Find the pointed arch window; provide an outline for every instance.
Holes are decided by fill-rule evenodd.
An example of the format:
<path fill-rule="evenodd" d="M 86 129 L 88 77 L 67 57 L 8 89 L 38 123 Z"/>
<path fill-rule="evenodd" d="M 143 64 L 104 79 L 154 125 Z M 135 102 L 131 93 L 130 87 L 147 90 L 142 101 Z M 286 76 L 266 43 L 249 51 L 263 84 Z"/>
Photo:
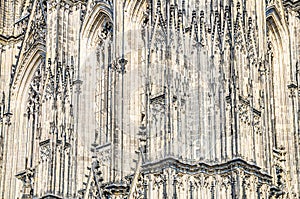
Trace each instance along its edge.
<path fill-rule="evenodd" d="M 96 113 L 95 111 L 96 117 L 96 142 L 100 144 L 100 145 L 105 144 L 111 141 L 112 117 L 113 112 L 112 109 L 112 102 L 113 98 L 112 91 L 112 87 L 113 75 L 112 71 L 113 67 L 112 60 L 112 51 L 113 47 L 112 45 L 113 25 L 111 21 L 107 19 L 103 22 L 98 34 L 98 38 L 99 40 L 97 46 L 97 65 L 96 72 L 97 80 L 95 102 L 96 100 Z"/>

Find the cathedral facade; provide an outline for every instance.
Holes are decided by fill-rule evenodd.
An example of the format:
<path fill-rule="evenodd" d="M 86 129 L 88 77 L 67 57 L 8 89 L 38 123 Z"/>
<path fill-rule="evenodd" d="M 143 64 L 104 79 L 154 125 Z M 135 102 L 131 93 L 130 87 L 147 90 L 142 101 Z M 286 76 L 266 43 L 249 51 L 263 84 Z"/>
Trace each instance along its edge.
<path fill-rule="evenodd" d="M 0 0 L 0 199 L 48 199 L 52 198 L 77 199 L 187 199 L 292 199 L 300 197 L 300 0 L 64 0 Z"/>

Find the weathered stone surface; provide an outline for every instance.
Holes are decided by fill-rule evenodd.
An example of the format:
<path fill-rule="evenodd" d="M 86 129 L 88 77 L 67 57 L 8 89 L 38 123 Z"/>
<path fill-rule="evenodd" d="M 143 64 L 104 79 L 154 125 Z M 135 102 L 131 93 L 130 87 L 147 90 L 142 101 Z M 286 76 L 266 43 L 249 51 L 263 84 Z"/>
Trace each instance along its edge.
<path fill-rule="evenodd" d="M 299 198 L 300 187 L 299 136 L 299 84 L 300 34 L 299 1 L 289 0 L 213 0 L 209 1 L 189 0 L 134 0 L 130 1 L 96 0 L 85 1 L 57 0 L 8 1 L 0 0 L 0 157 L 0 198 L 164 198 Z"/>

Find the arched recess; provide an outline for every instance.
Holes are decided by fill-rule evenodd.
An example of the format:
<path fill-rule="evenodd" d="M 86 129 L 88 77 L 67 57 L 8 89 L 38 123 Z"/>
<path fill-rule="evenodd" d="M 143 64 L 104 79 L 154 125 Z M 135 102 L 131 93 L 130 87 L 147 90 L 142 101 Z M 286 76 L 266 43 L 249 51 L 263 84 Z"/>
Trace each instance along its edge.
<path fill-rule="evenodd" d="M 81 36 L 80 76 L 82 81 L 82 92 L 81 105 L 81 110 L 84 110 L 90 114 L 80 114 L 81 120 L 80 128 L 85 131 L 88 131 L 93 139 L 94 146 L 101 146 L 102 153 L 106 156 L 98 156 L 99 160 L 102 164 L 103 171 L 106 173 L 104 181 L 114 181 L 122 177 L 121 172 L 130 173 L 130 166 L 134 164 L 133 159 L 135 155 L 134 151 L 138 148 L 136 135 L 138 131 L 138 124 L 140 116 L 140 98 L 141 78 L 139 73 L 141 69 L 140 65 L 142 53 L 140 49 L 141 44 L 137 42 L 137 35 L 141 32 L 136 33 L 129 18 L 125 17 L 124 52 L 122 50 L 122 10 L 115 13 L 114 20 L 108 7 L 99 2 L 87 16 L 83 24 Z M 128 62 L 126 66 L 126 73 L 124 76 L 124 84 L 121 83 L 122 73 L 119 61 L 123 53 Z M 123 114 L 124 118 L 122 128 L 121 97 L 121 89 L 124 88 Z M 121 128 L 124 133 L 124 142 L 127 146 L 122 147 Z M 122 160 L 121 155 L 117 156 L 122 150 L 126 158 Z M 122 9 L 122 4 L 117 4 L 118 9 Z M 115 18 L 121 23 L 115 24 Z M 124 165 L 124 169 L 121 169 L 122 165 Z M 93 137 L 92 133 L 96 134 Z"/>
<path fill-rule="evenodd" d="M 285 136 L 287 130 L 285 125 L 289 123 L 285 119 L 289 117 L 287 108 L 288 104 L 287 93 L 287 86 L 290 79 L 290 71 L 288 51 L 288 45 L 289 38 L 287 37 L 288 33 L 283 20 L 275 8 L 272 8 L 272 11 L 268 12 L 266 24 L 267 24 L 267 46 L 268 48 L 267 57 L 269 65 L 268 71 L 269 77 L 270 106 L 272 122 L 271 129 L 273 133 L 273 141 L 274 147 L 278 147 L 281 145 L 285 145 L 285 143 L 278 143 L 281 141 L 287 141 Z"/>
<path fill-rule="evenodd" d="M 83 23 L 81 35 L 80 54 L 80 67 L 79 71 L 82 82 L 81 88 L 82 92 L 80 95 L 85 97 L 80 97 L 80 110 L 83 110 L 79 114 L 79 131 L 86 132 L 88 133 L 84 136 L 80 135 L 86 144 L 85 148 L 89 149 L 92 143 L 95 146 L 107 146 L 103 148 L 103 157 L 99 157 L 104 174 L 104 181 L 108 182 L 113 180 L 111 174 L 114 169 L 111 167 L 110 160 L 112 153 L 110 148 L 112 140 L 112 123 L 114 111 L 112 108 L 114 93 L 115 92 L 113 83 L 115 78 L 115 72 L 113 63 L 115 46 L 113 44 L 113 35 L 114 27 L 112 13 L 109 6 L 104 3 L 98 3 L 88 14 Z M 90 162 L 85 162 L 86 165 L 81 168 L 85 169 Z"/>
<path fill-rule="evenodd" d="M 81 62 L 80 75 L 83 81 L 83 95 L 87 96 L 84 100 L 89 104 L 94 104 L 93 106 L 85 107 L 85 110 L 91 113 L 90 116 L 82 119 L 87 121 L 89 124 L 89 128 L 92 127 L 89 131 L 95 133 L 97 138 L 92 137 L 93 141 L 100 143 L 97 144 L 104 144 L 111 141 L 108 134 L 108 124 L 103 124 L 103 127 L 99 127 L 99 116 L 97 112 L 102 111 L 104 115 L 106 123 L 111 119 L 107 112 L 110 105 L 108 102 L 108 91 L 112 92 L 110 88 L 112 80 L 112 63 L 114 46 L 113 45 L 113 31 L 114 27 L 112 17 L 112 12 L 109 7 L 109 6 L 104 3 L 98 3 L 92 10 L 85 19 L 81 33 L 82 37 L 81 44 Z M 101 134 L 101 128 L 105 129 L 105 135 L 102 140 L 96 135 Z M 100 106 L 106 106 L 101 110 L 100 111 Z"/>
<path fill-rule="evenodd" d="M 34 195 L 38 196 L 42 196 L 50 192 L 57 192 L 62 196 L 70 194 L 71 186 L 69 182 L 71 178 L 71 171 L 76 168 L 72 159 L 73 155 L 74 144 L 73 121 L 73 106 L 72 102 L 74 75 L 74 66 L 66 64 L 69 62 L 46 61 L 46 54 L 42 45 L 30 49 L 28 53 L 24 59 L 20 61 L 24 69 L 15 87 L 12 105 L 15 107 L 13 113 L 15 122 L 11 140 L 15 140 L 12 144 L 19 147 L 11 147 L 11 152 L 15 158 L 12 158 L 12 171 L 9 175 L 14 182 L 16 194 L 20 194 L 24 179 L 21 171 L 28 171 L 35 173 L 29 180 L 33 181 L 31 188 Z M 15 176 L 20 180 L 16 185 Z M 58 183 L 60 186 L 53 186 Z"/>
<path fill-rule="evenodd" d="M 273 147 L 282 151 L 287 151 L 288 153 L 282 156 L 285 161 L 280 162 L 275 158 L 279 151 L 273 151 L 274 153 L 273 173 L 274 181 L 279 181 L 283 182 L 285 187 L 289 187 L 293 184 L 299 184 L 299 176 L 297 176 L 297 171 L 299 167 L 298 155 L 299 151 L 298 144 L 298 139 L 296 131 L 297 127 L 295 120 L 295 110 L 294 99 L 295 99 L 292 93 L 293 85 L 293 79 L 294 72 L 291 63 L 291 57 L 289 32 L 285 20 L 282 15 L 282 13 L 278 13 L 276 9 L 272 8 L 267 14 L 267 48 L 267 62 L 269 63 L 268 74 L 269 93 L 270 97 L 269 100 L 270 120 L 271 126 L 270 130 L 272 133 L 273 143 Z M 283 172 L 278 174 L 277 172 L 278 168 L 282 168 Z M 288 180 L 292 176 L 292 181 L 288 181 Z"/>
<path fill-rule="evenodd" d="M 31 162 L 29 155 L 29 150 L 31 150 L 31 145 L 32 141 L 36 142 L 36 140 L 32 140 L 25 127 L 26 121 L 25 113 L 28 100 L 28 96 L 30 85 L 35 75 L 36 71 L 40 64 L 44 63 L 44 57 L 45 53 L 43 47 L 38 47 L 31 50 L 30 54 L 27 56 L 26 61 L 22 59 L 24 66 L 24 70 L 22 74 L 20 74 L 20 80 L 17 85 L 16 84 L 12 90 L 11 106 L 13 115 L 12 122 L 13 120 L 13 125 L 7 139 L 9 140 L 7 150 L 7 156 L 8 156 L 6 164 L 7 171 L 5 175 L 7 180 L 11 181 L 11 190 L 15 191 L 10 194 L 16 198 L 21 197 L 22 182 L 17 180 L 16 175 L 17 174 L 33 165 L 33 161 L 37 161 L 35 157 Z M 38 152 L 33 155 L 37 158 Z"/>
<path fill-rule="evenodd" d="M 109 6 L 104 3 L 98 3 L 86 17 L 82 25 L 82 32 L 80 33 L 83 40 L 84 45 L 87 46 L 94 45 L 90 42 L 97 40 L 97 33 L 100 28 L 106 21 L 113 22 L 112 10 L 109 7 Z"/>
<path fill-rule="evenodd" d="M 143 22 L 143 20 L 145 16 L 146 7 L 147 5 L 146 0 L 136 0 L 132 1 L 127 1 L 127 5 L 125 7 L 126 13 L 127 11 L 127 16 L 131 17 L 130 18 L 129 21 L 135 21 L 140 26 Z"/>

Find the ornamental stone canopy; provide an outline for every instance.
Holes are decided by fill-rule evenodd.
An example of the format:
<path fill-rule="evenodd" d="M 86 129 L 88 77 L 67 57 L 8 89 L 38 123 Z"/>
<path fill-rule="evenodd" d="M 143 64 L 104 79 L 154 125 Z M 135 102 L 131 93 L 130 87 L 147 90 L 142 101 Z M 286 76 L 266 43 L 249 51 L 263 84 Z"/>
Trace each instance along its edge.
<path fill-rule="evenodd" d="M 208 1 L 192 0 L 40 0 L 0 1 L 0 189 L 0 198 L 7 199 L 100 199 L 216 199 L 246 198 L 271 199 L 291 199 L 300 197 L 299 129 L 300 39 L 300 0 L 212 0 Z"/>

